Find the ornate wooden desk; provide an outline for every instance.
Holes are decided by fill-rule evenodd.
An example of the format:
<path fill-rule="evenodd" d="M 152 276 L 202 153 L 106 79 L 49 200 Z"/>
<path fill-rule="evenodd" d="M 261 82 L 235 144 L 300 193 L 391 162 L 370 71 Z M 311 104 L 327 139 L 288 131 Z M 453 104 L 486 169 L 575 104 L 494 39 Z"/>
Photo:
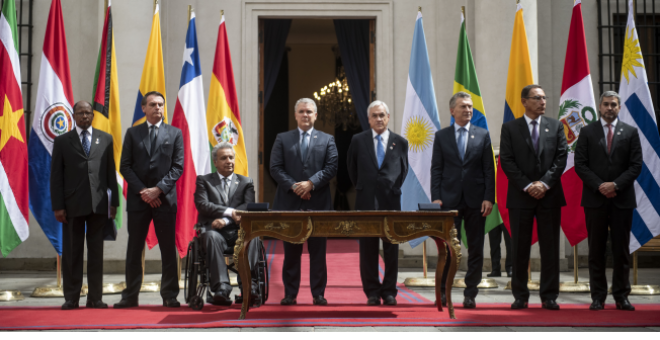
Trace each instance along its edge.
<path fill-rule="evenodd" d="M 238 240 L 235 245 L 234 260 L 242 278 L 243 290 L 243 301 L 240 318 L 244 320 L 249 307 L 251 284 L 251 276 L 247 256 L 248 245 L 252 239 L 264 236 L 270 237 L 293 243 L 303 243 L 310 237 L 381 237 L 384 241 L 396 244 L 401 243 L 425 236 L 431 237 L 436 243 L 439 255 L 436 270 L 436 281 L 435 292 L 438 311 L 442 311 L 440 283 L 446 259 L 446 250 L 444 244 L 447 243 L 451 259 L 446 286 L 446 299 L 450 318 L 455 319 L 450 292 L 461 254 L 460 245 L 452 218 L 457 215 L 457 211 L 421 211 L 417 212 L 389 211 L 281 211 L 255 212 L 237 211 L 241 218 Z"/>

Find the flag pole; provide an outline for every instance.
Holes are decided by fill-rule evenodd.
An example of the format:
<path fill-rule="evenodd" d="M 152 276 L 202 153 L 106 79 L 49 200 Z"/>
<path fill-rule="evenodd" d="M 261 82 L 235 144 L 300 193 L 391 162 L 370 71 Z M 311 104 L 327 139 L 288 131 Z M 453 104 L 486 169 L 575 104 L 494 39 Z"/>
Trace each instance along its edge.
<path fill-rule="evenodd" d="M 577 244 L 573 246 L 574 256 L 574 278 L 573 282 L 560 282 L 560 286 L 559 288 L 560 292 L 572 292 L 579 293 L 590 292 L 590 283 L 578 282 L 578 266 L 579 268 L 578 261 L 578 246 Z"/>
<path fill-rule="evenodd" d="M 160 291 L 161 281 L 145 282 L 144 281 L 145 276 L 146 260 L 145 261 L 146 255 L 147 244 L 145 241 L 145 243 L 142 254 L 142 282 L 140 292 L 158 292 Z"/>
<path fill-rule="evenodd" d="M 31 295 L 33 297 L 64 297 L 62 285 L 62 278 L 61 273 L 62 267 L 61 260 L 61 256 L 57 254 L 56 260 L 57 266 L 56 281 L 56 285 L 51 285 L 39 287 L 36 287 Z M 81 296 L 87 295 L 87 291 L 86 287 L 81 287 Z"/>

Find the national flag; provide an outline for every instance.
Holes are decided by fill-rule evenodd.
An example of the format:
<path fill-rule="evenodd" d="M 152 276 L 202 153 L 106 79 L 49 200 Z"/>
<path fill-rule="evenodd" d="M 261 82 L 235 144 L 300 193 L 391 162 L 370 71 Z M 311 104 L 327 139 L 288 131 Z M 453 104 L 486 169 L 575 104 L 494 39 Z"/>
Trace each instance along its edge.
<path fill-rule="evenodd" d="M 28 188 L 28 160 L 21 83 L 18 36 L 15 4 L 13 0 L 5 0 L 0 17 L 0 67 L 2 71 L 0 77 L 0 243 L 0 251 L 4 258 L 17 246 L 27 239 L 29 235 L 28 214 L 29 207 Z"/>
<path fill-rule="evenodd" d="M 54 138 L 75 128 L 72 109 L 74 102 L 70 73 L 66 39 L 60 0 L 52 0 L 46 30 L 41 60 L 39 80 L 31 132 L 28 145 L 29 158 L 30 208 L 37 221 L 59 255 L 62 253 L 62 225 L 55 219 L 51 204 L 50 185 L 51 163 Z"/>
<path fill-rule="evenodd" d="M 521 102 L 521 93 L 523 88 L 528 85 L 534 84 L 525 26 L 524 25 L 522 5 L 518 3 L 515 16 L 509 62 L 506 91 L 503 123 L 522 117 L 524 114 L 525 110 Z M 506 207 L 508 186 L 508 180 L 498 161 L 496 177 L 496 197 L 498 204 L 498 208 L 505 227 L 510 231 L 509 214 Z M 532 241 L 532 245 L 538 240 L 536 228 L 536 221 L 534 227 Z"/>
<path fill-rule="evenodd" d="M 577 141 L 581 128 L 592 122 L 597 121 L 596 106 L 593 93 L 581 7 L 581 0 L 577 0 L 574 4 L 569 32 L 562 84 L 558 119 L 563 123 L 565 133 L 569 148 L 567 164 L 561 179 L 567 205 L 562 207 L 561 226 L 572 247 L 588 237 L 586 226 L 584 210 L 581 206 L 582 189 L 583 185 L 574 168 L 574 158 Z"/>
<path fill-rule="evenodd" d="M 412 43 L 410 62 L 403 116 L 401 134 L 408 140 L 409 146 L 408 154 L 409 170 L 401 189 L 402 193 L 401 201 L 402 211 L 416 211 L 419 203 L 431 203 L 431 162 L 435 132 L 441 128 L 437 107 L 426 42 L 423 27 L 422 14 L 420 10 L 417 15 Z M 426 237 L 408 242 L 413 248 L 423 242 Z"/>
<path fill-rule="evenodd" d="M 624 53 L 622 62 L 621 81 L 619 92 L 622 102 L 621 108 L 618 118 L 622 121 L 638 129 L 642 148 L 643 158 L 642 172 L 634 183 L 637 204 L 637 208 L 633 211 L 633 220 L 630 238 L 630 253 L 634 252 L 650 240 L 660 234 L 660 139 L 657 122 L 649 88 L 647 75 L 634 20 L 633 0 L 629 0 L 628 7 L 628 18 L 625 32 Z"/>
<path fill-rule="evenodd" d="M 488 130 L 488 126 L 486 118 L 485 109 L 481 95 L 475 66 L 466 30 L 464 13 L 461 13 L 461 26 L 459 36 L 458 49 L 456 63 L 455 78 L 453 90 L 453 95 L 460 91 L 465 92 L 471 95 L 473 104 L 473 116 L 470 123 L 474 125 Z M 485 226 L 485 233 L 500 225 L 502 221 L 496 202 L 491 213 L 486 219 Z M 464 245 L 467 247 L 467 237 L 465 232 L 465 228 L 461 228 L 461 237 Z M 452 116 L 450 124 L 454 124 L 454 119 Z M 493 163 L 495 167 L 495 160 L 493 157 Z"/>
<path fill-rule="evenodd" d="M 94 81 L 94 87 L 93 91 L 94 95 L 93 101 L 94 119 L 92 123 L 93 128 L 110 134 L 113 138 L 114 148 L 113 152 L 116 169 L 116 174 L 118 186 L 118 193 L 123 193 L 119 200 L 120 204 L 117 208 L 115 223 L 116 227 L 121 227 L 123 219 L 122 214 L 125 203 L 127 184 L 124 180 L 119 171 L 122 148 L 122 131 L 117 73 L 111 6 L 111 1 L 108 1 L 108 6 L 106 12 Z"/>
<path fill-rule="evenodd" d="M 212 75 L 211 79 L 206 120 L 208 133 L 209 149 L 212 149 L 214 145 L 222 141 L 232 143 L 236 152 L 235 163 L 235 173 L 248 177 L 248 161 L 246 153 L 244 138 L 232 65 L 224 14 L 223 13 L 219 27 Z M 216 168 L 211 163 L 211 167 L 214 172 Z"/>
<path fill-rule="evenodd" d="M 167 112 L 167 105 L 165 81 L 163 57 L 162 52 L 161 31 L 160 27 L 159 10 L 160 4 L 157 2 L 154 12 L 149 42 L 146 55 L 135 107 L 132 126 L 136 126 L 146 122 L 146 117 L 141 108 L 141 102 L 145 94 L 151 91 L 157 91 L 161 93 L 165 100 L 165 105 L 163 109 L 163 122 L 168 123 Z M 150 225 L 146 241 L 148 248 L 152 249 L 158 242 L 152 221 Z"/>
<path fill-rule="evenodd" d="M 197 211 L 194 200 L 194 195 L 197 175 L 204 175 L 210 173 L 210 154 L 206 148 L 209 143 L 206 135 L 207 127 L 204 115 L 205 111 L 202 74 L 197 41 L 195 19 L 195 13 L 191 11 L 191 16 L 188 27 L 184 47 L 180 86 L 173 115 L 172 126 L 178 127 L 182 132 L 184 148 L 184 166 L 181 178 L 176 183 L 177 193 L 176 244 L 181 259 L 186 256 L 189 243 L 195 235 L 194 226 L 197 221 Z"/>

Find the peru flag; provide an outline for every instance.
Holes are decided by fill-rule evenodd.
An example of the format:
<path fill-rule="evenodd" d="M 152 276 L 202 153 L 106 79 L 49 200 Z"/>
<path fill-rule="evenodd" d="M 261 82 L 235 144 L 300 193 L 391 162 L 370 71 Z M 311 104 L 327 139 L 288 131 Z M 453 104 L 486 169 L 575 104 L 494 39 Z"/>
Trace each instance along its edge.
<path fill-rule="evenodd" d="M 585 221 L 584 211 L 580 204 L 582 193 L 582 181 L 577 175 L 574 168 L 574 153 L 581 128 L 590 123 L 598 120 L 591 79 L 588 58 L 581 8 L 581 0 L 577 0 L 574 5 L 569 33 L 561 93 L 559 112 L 558 117 L 563 124 L 569 148 L 567 166 L 561 178 L 567 204 L 562 210 L 561 226 L 571 245 L 574 246 L 588 237 Z"/>
<path fill-rule="evenodd" d="M 172 119 L 172 125 L 182 130 L 184 145 L 184 168 L 182 176 L 177 182 L 177 195 L 176 244 L 181 258 L 186 256 L 188 244 L 194 235 L 194 225 L 197 221 L 197 212 L 194 202 L 194 195 L 197 175 L 202 175 L 210 173 L 210 154 L 208 150 L 207 124 L 206 123 L 202 75 L 196 34 L 195 15 L 192 11 L 188 27 L 184 49 L 180 86 Z"/>

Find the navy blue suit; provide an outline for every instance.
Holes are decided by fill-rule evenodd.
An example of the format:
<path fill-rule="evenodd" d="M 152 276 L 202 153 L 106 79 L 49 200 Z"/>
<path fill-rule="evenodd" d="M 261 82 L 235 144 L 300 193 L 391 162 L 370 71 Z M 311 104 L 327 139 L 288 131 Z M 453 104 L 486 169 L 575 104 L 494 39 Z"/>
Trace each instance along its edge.
<path fill-rule="evenodd" d="M 273 210 L 333 210 L 329 181 L 336 175 L 338 164 L 338 154 L 333 136 L 314 129 L 309 137 L 308 151 L 303 161 L 300 142 L 301 136 L 299 129 L 278 134 L 275 141 L 271 152 L 270 171 L 271 175 L 278 185 Z M 310 255 L 310 285 L 312 296 L 316 297 L 324 294 L 327 282 L 326 249 L 326 238 L 309 238 L 307 242 Z M 290 297 L 297 297 L 300 284 L 300 262 L 303 245 L 284 242 L 285 256 L 282 272 L 282 276 L 285 287 L 285 296 Z M 303 200 L 291 189 L 294 183 L 310 180 L 314 185 L 310 200 Z"/>

